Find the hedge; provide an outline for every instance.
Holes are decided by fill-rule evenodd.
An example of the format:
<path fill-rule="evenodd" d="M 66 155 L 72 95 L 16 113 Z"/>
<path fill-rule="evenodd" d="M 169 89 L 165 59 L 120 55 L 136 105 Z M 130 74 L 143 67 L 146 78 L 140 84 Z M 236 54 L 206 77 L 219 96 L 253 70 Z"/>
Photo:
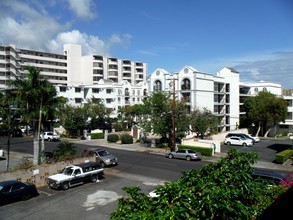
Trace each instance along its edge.
<path fill-rule="evenodd" d="M 130 134 L 126 133 L 125 134 L 121 134 L 120 137 L 122 145 L 123 144 L 133 144 L 133 138 Z"/>
<path fill-rule="evenodd" d="M 92 133 L 90 134 L 91 138 L 92 139 L 104 139 L 104 133 Z"/>
<path fill-rule="evenodd" d="M 178 149 L 188 149 L 192 150 L 196 152 L 200 152 L 203 155 L 208 156 L 212 156 L 213 150 L 212 148 L 201 147 L 197 146 L 183 145 L 178 145 Z"/>
<path fill-rule="evenodd" d="M 281 164 L 282 164 L 290 158 L 293 154 L 293 150 L 289 149 L 282 151 L 276 154 L 276 163 Z"/>

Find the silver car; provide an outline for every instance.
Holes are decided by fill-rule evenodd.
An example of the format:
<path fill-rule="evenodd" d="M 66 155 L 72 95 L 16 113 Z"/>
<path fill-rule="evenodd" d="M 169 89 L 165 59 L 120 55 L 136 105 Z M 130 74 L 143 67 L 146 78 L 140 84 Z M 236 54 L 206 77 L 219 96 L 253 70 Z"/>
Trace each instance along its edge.
<path fill-rule="evenodd" d="M 110 154 L 107 150 L 99 148 L 88 148 L 88 151 L 93 152 L 95 154 L 96 158 L 96 163 L 97 161 L 100 165 L 102 167 L 114 165 L 118 165 L 118 158 L 112 154 Z"/>
<path fill-rule="evenodd" d="M 171 159 L 173 158 L 186 159 L 187 161 L 194 160 L 201 160 L 202 158 L 202 157 L 201 153 L 193 151 L 194 150 L 184 149 L 180 149 L 182 150 L 174 151 L 170 152 L 166 154 L 166 158 L 167 157 Z"/>

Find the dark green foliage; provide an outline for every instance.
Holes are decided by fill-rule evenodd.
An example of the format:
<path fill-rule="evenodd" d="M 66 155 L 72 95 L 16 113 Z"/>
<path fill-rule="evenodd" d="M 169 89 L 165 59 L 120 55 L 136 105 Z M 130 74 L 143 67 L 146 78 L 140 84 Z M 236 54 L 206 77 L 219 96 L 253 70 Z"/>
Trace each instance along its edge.
<path fill-rule="evenodd" d="M 289 149 L 282 151 L 276 154 L 276 163 L 282 164 L 290 158 L 293 154 L 293 150 Z"/>
<path fill-rule="evenodd" d="M 104 139 L 104 133 L 91 133 L 90 136 L 91 134 L 91 139 Z"/>
<path fill-rule="evenodd" d="M 133 142 L 133 138 L 130 134 L 126 133 L 120 135 L 120 139 L 122 144 L 132 144 Z"/>
<path fill-rule="evenodd" d="M 60 161 L 64 160 L 68 160 L 72 159 L 76 157 L 77 152 L 76 148 L 72 143 L 65 141 L 66 142 L 61 142 L 57 147 L 57 149 L 53 151 L 54 158 L 56 158 L 56 160 Z"/>
<path fill-rule="evenodd" d="M 109 134 L 107 138 L 107 141 L 112 143 L 116 143 L 119 139 L 119 135 L 117 134 Z"/>
<path fill-rule="evenodd" d="M 201 170 L 191 170 L 183 172 L 183 177 L 174 182 L 165 183 L 165 185 L 157 187 L 156 192 L 160 197 L 149 197 L 142 193 L 138 187 L 129 187 L 123 189 L 128 193 L 128 197 L 119 199 L 118 209 L 111 214 L 111 219 L 169 219 L 223 219 L 227 220 L 242 219 L 255 219 L 273 202 L 275 197 L 283 193 L 287 189 L 283 186 L 268 186 L 269 182 L 265 181 L 259 182 L 255 181 L 252 177 L 253 169 L 251 165 L 257 161 L 257 153 L 242 153 L 232 148 L 228 153 L 226 157 L 215 163 L 204 166 Z"/>

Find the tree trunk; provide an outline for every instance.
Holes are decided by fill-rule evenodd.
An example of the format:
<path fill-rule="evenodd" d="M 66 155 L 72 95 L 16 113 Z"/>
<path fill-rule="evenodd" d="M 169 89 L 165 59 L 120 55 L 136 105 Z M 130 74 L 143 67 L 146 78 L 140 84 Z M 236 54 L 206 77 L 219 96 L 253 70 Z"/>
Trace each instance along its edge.
<path fill-rule="evenodd" d="M 264 136 L 265 137 L 267 137 L 269 133 L 271 130 L 271 128 L 269 128 L 266 132 Z"/>
<path fill-rule="evenodd" d="M 256 135 L 258 138 L 261 128 L 261 123 L 258 123 L 258 127 Z"/>

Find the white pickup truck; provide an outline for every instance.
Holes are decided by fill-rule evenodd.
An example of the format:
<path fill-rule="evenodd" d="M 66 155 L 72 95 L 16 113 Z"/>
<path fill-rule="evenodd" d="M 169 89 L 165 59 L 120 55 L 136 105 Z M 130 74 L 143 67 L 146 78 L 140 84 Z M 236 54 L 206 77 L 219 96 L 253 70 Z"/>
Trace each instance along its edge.
<path fill-rule="evenodd" d="M 0 157 L 4 157 L 4 150 L 2 149 L 0 149 Z"/>
<path fill-rule="evenodd" d="M 100 167 L 99 163 L 93 162 L 86 162 L 88 163 L 84 163 L 76 165 L 71 165 L 67 166 L 59 173 L 48 177 L 48 181 L 47 183 L 49 188 L 66 190 L 73 186 L 79 185 L 83 184 L 87 182 L 97 182 L 97 181 L 104 173 L 104 169 Z"/>

